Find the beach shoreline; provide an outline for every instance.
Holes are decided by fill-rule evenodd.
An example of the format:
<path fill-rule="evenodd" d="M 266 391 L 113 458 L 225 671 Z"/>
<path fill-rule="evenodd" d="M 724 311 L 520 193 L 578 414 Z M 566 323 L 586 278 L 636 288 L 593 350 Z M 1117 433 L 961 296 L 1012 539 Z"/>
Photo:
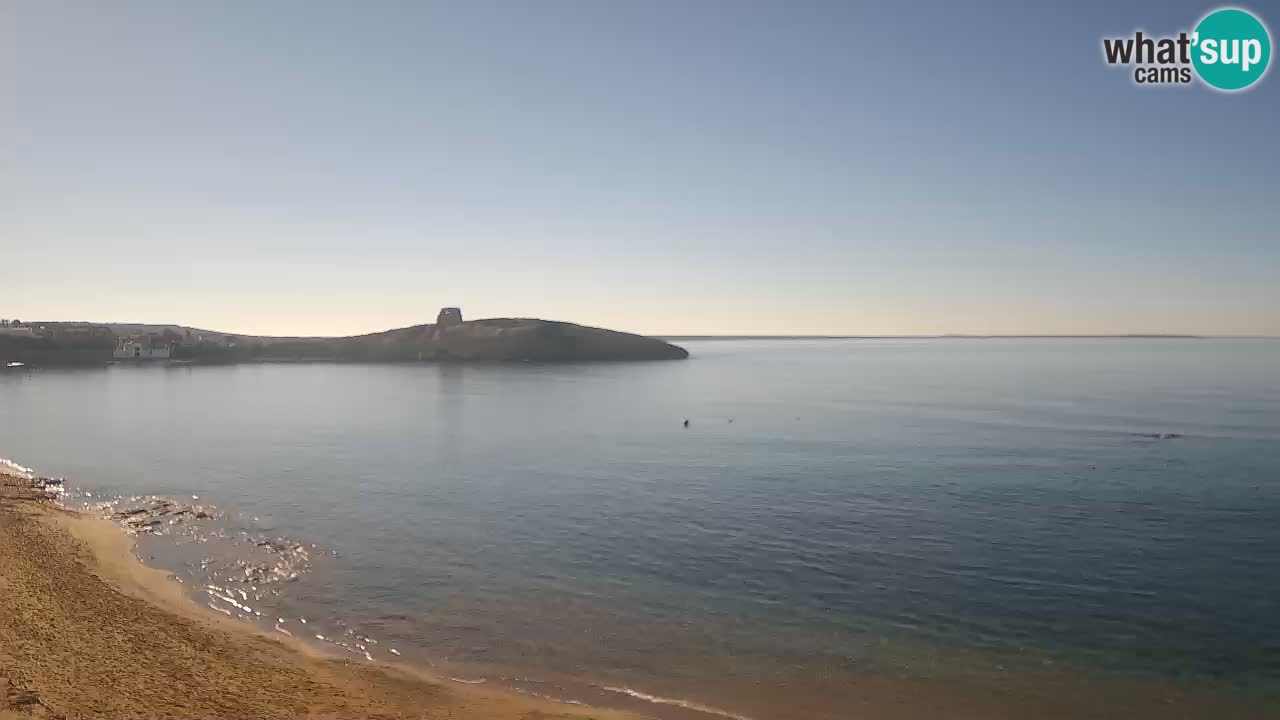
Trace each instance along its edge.
<path fill-rule="evenodd" d="M 970 683 L 862 672 L 835 697 L 779 683 L 742 688 L 737 700 L 713 689 L 673 688 L 670 694 L 620 687 L 596 685 L 600 692 L 583 696 L 584 703 L 563 694 L 548 695 L 500 682 L 471 684 L 406 661 L 369 661 L 231 616 L 197 600 L 172 572 L 146 564 L 138 550 L 139 535 L 100 513 L 70 509 L 43 492 L 13 482 L 0 484 L 0 718 L 10 720 L 10 713 L 48 717 L 240 717 L 517 719 L 522 720 L 635 720 L 640 717 L 673 720 L 858 717 L 905 720 L 944 717 L 973 720 L 1033 715 L 1049 720 L 1094 717 L 1265 717 L 1262 707 L 1162 685 L 1094 683 L 1081 676 L 1025 668 L 997 683 Z M 16 476 L 12 466 L 0 469 L 0 480 Z M 712 704 L 675 699 L 707 695 Z"/>
<path fill-rule="evenodd" d="M 294 637 L 274 636 L 198 605 L 164 571 L 144 565 L 133 553 L 134 540 L 109 521 L 44 502 L 7 487 L 0 491 L 0 680 L 0 711 L 44 717 L 245 717 L 485 718 L 634 720 L 635 714 L 576 706 L 528 696 L 497 687 L 456 685 L 417 668 L 382 662 L 367 662 L 329 655 Z"/>

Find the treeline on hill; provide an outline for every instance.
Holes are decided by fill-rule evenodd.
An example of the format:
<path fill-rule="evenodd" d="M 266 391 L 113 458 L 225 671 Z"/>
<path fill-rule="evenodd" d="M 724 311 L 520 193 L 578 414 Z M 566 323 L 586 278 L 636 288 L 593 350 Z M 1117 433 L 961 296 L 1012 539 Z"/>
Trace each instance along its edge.
<path fill-rule="evenodd" d="M 233 345 L 207 343 L 185 344 L 173 348 L 172 359 L 204 363 L 227 363 L 261 361 L 339 361 L 384 360 L 389 358 L 377 356 L 360 343 L 348 338 L 325 338 L 273 339 L 269 342 L 250 338 L 237 340 Z"/>
<path fill-rule="evenodd" d="M 346 360 L 363 360 L 367 354 L 360 352 L 361 348 L 343 348 L 341 343 L 325 340 L 309 340 L 268 344 L 260 341 L 246 340 L 232 345 L 209 343 L 180 344 L 173 347 L 170 360 L 215 364 L 275 360 L 287 361 Z M 115 337 L 8 336 L 0 335 L 0 363 L 18 362 L 39 366 L 88 366 L 103 365 L 114 360 Z"/>
<path fill-rule="evenodd" d="M 75 366 L 82 365 L 101 365 L 112 358 L 115 341 L 113 334 L 97 334 L 36 336 L 22 336 L 0 335 L 0 363 L 20 362 L 32 365 Z"/>

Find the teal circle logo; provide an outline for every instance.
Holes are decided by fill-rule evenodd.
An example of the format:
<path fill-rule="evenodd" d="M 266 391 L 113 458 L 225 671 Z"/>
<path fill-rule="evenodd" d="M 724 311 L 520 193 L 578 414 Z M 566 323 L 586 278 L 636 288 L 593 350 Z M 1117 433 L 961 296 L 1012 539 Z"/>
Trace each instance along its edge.
<path fill-rule="evenodd" d="M 1192 60 L 1198 76 L 1210 86 L 1225 91 L 1243 90 L 1256 82 L 1266 73 L 1271 53 L 1271 40 L 1266 26 L 1250 12 L 1234 8 L 1224 8 L 1210 13 L 1196 26 L 1192 40 L 1194 47 Z"/>

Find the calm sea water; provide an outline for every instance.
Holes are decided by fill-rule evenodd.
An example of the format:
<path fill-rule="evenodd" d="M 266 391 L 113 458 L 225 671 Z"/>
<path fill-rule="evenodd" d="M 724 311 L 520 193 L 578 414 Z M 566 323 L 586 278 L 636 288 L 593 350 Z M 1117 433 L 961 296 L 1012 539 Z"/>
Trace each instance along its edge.
<path fill-rule="evenodd" d="M 751 717 L 782 717 L 761 697 L 799 687 L 836 697 L 861 672 L 933 677 L 1065 666 L 1258 690 L 1280 677 L 1280 340 L 941 340 L 705 341 L 684 343 L 694 355 L 686 362 L 549 366 L 265 365 L 47 370 L 0 373 L 0 454 L 96 490 L 206 497 L 237 514 L 246 529 L 316 543 L 326 557 L 272 611 L 310 616 L 314 628 L 346 622 L 423 662 L 447 663 L 463 672 L 581 696 L 593 684 L 691 700 Z M 809 717 L 843 717 L 838 707 L 816 705 Z"/>

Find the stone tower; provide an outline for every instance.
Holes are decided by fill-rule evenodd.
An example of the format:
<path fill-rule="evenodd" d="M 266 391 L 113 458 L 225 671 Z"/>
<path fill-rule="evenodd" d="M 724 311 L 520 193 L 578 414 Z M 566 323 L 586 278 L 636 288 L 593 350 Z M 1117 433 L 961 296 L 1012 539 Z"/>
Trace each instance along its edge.
<path fill-rule="evenodd" d="M 446 307 L 441 309 L 437 317 L 436 324 L 438 329 L 459 325 L 463 323 L 462 314 L 460 308 L 454 307 Z"/>

